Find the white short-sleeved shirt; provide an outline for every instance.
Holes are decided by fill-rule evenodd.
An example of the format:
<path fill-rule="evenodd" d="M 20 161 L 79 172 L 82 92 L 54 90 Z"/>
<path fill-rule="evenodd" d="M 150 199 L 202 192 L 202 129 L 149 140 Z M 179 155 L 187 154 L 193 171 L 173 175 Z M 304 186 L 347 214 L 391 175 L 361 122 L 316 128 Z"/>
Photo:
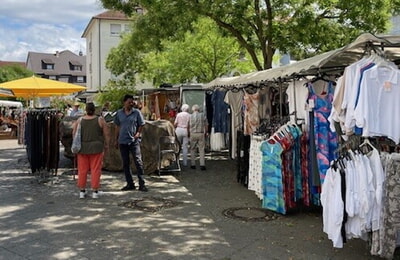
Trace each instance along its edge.
<path fill-rule="evenodd" d="M 364 76 L 361 82 L 359 99 L 355 111 L 356 126 L 363 128 L 363 136 L 386 136 L 391 139 L 396 143 L 400 143 L 400 115 L 400 71 L 389 67 L 382 67 L 376 66 L 364 72 Z"/>

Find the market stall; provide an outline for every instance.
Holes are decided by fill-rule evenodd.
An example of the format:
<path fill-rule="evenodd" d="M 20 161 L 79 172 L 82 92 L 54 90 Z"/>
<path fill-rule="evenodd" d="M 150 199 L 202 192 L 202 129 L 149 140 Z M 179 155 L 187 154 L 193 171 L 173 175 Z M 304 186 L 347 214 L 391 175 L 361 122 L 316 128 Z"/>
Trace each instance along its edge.
<path fill-rule="evenodd" d="M 142 92 L 141 99 L 142 107 L 141 111 L 145 119 L 153 121 L 162 119 L 167 120 L 173 123 L 176 115 L 180 106 L 179 88 L 173 87 L 166 88 L 161 88 L 143 89 Z"/>
<path fill-rule="evenodd" d="M 31 101 L 32 105 L 22 111 L 19 117 L 19 142 L 26 146 L 27 153 L 31 168 L 32 173 L 40 172 L 38 173 L 44 175 L 57 173 L 59 158 L 59 149 L 60 145 L 59 132 L 59 111 L 50 108 L 50 97 L 58 96 L 62 96 L 78 92 L 86 89 L 85 87 L 60 81 L 31 76 L 24 78 L 1 83 L 0 88 L 11 90 L 15 97 L 22 98 Z"/>
<path fill-rule="evenodd" d="M 17 101 L 1 100 L 0 101 L 0 139 L 15 139 L 18 137 L 19 121 L 20 123 L 19 117 L 22 111 L 23 107 L 22 103 Z"/>
<path fill-rule="evenodd" d="M 263 208 L 286 214 L 305 206 L 323 206 L 324 231 L 332 241 L 334 247 L 343 247 L 347 239 L 360 238 L 370 241 L 372 254 L 390 259 L 393 255 L 400 228 L 400 216 L 395 209 L 400 208 L 400 202 L 393 191 L 398 189 L 399 152 L 400 128 L 398 122 L 400 91 L 399 93 L 400 36 L 375 36 L 371 34 L 364 34 L 348 45 L 283 67 L 246 74 L 238 77 L 216 79 L 205 85 L 205 90 L 223 90 L 227 92 L 224 100 L 231 108 L 232 131 L 231 138 L 232 148 L 238 150 L 230 154 L 238 159 L 238 180 L 259 197 Z M 277 103 L 279 110 L 273 110 Z"/>

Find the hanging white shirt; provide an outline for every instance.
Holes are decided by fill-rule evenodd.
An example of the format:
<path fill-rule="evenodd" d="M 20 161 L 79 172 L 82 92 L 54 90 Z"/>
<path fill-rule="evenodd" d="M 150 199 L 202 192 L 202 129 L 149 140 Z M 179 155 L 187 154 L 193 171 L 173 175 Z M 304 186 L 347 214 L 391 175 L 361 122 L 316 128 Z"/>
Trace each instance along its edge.
<path fill-rule="evenodd" d="M 391 139 L 396 143 L 399 143 L 400 139 L 400 116 L 399 118 L 400 110 L 400 84 L 399 80 L 400 74 L 400 70 L 385 66 L 385 67 L 376 66 L 364 72 L 364 76 L 361 82 L 359 99 L 355 111 L 356 125 L 361 128 L 363 128 L 363 136 L 386 136 Z"/>
<path fill-rule="evenodd" d="M 371 168 L 374 176 L 373 185 L 374 185 L 375 195 L 371 208 L 371 219 L 372 231 L 380 230 L 381 222 L 382 199 L 383 193 L 383 184 L 385 179 L 385 175 L 380 157 L 378 150 L 373 149 L 368 156 L 370 161 Z"/>
<path fill-rule="evenodd" d="M 351 65 L 346 68 L 345 89 L 344 99 L 342 105 L 342 109 L 346 110 L 345 120 L 344 125 L 347 133 L 352 133 L 356 124 L 355 121 L 355 106 L 360 86 L 360 78 L 363 77 L 364 72 L 363 68 L 371 64 L 372 63 L 371 58 L 364 58 L 359 61 Z"/>
<path fill-rule="evenodd" d="M 289 114 L 292 115 L 294 114 L 292 113 L 296 113 L 297 119 L 305 119 L 307 116 L 308 111 L 306 109 L 306 105 L 309 92 L 307 87 L 304 84 L 308 81 L 304 80 L 299 80 L 301 81 L 296 81 L 289 83 L 286 93 L 288 97 L 289 107 Z M 290 116 L 293 117 L 295 116 Z"/>
<path fill-rule="evenodd" d="M 325 180 L 322 186 L 321 191 L 321 204 L 323 208 L 323 231 L 327 234 L 329 239 L 333 241 L 333 246 L 336 248 L 343 248 L 343 239 L 341 234 L 341 230 L 344 214 L 344 204 L 342 199 L 341 186 L 341 176 L 338 170 L 334 170 L 333 168 L 329 168 L 326 173 Z"/>

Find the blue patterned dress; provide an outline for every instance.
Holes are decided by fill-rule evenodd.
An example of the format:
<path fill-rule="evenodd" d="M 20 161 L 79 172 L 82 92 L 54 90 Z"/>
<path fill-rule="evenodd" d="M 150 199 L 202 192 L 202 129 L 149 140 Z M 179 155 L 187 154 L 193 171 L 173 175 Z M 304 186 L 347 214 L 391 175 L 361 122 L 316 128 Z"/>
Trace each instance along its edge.
<path fill-rule="evenodd" d="M 334 91 L 333 88 L 333 82 L 328 82 L 327 94 L 323 95 L 319 95 L 315 93 L 312 83 L 308 83 L 309 93 L 309 101 L 311 98 L 314 102 L 314 127 L 316 150 L 318 167 L 321 185 L 323 184 L 325 178 L 326 172 L 329 167 L 331 161 L 337 158 L 336 152 L 338 145 L 337 135 L 330 130 L 330 124 L 328 118 L 331 112 Z"/>
<path fill-rule="evenodd" d="M 284 214 L 286 213 L 285 204 L 283 193 L 282 165 L 281 156 L 283 149 L 280 143 L 274 140 L 267 140 L 262 143 L 260 149 L 262 153 L 262 207 L 276 212 Z"/>

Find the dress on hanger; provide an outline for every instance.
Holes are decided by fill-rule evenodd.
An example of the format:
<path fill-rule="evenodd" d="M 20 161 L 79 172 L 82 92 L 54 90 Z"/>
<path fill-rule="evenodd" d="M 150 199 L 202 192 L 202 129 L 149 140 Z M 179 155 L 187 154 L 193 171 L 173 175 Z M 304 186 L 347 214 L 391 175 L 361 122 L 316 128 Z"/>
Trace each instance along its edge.
<path fill-rule="evenodd" d="M 257 92 L 253 94 L 249 94 L 244 90 L 244 121 L 244 134 L 246 135 L 250 135 L 256 131 L 259 125 L 258 104 L 259 106 L 259 93 Z"/>
<path fill-rule="evenodd" d="M 262 193 L 263 191 L 262 207 L 282 214 L 286 214 L 286 209 L 283 194 L 284 191 L 282 171 L 282 160 L 281 155 L 283 151 L 283 148 L 279 142 L 272 139 L 268 140 L 263 142 L 262 143 L 260 148 L 262 153 Z"/>
<path fill-rule="evenodd" d="M 326 172 L 330 165 L 330 161 L 336 159 L 336 152 L 338 144 L 337 138 L 337 134 L 331 131 L 330 126 L 328 119 L 331 111 L 334 92 L 332 80 L 324 83 L 325 88 L 324 91 L 326 93 L 317 94 L 314 88 L 313 83 L 309 82 L 307 85 L 309 90 L 309 95 L 308 102 L 313 99 L 314 105 L 313 111 L 314 115 L 314 127 L 317 161 L 320 178 L 321 185 L 322 185 L 326 174 Z"/>

